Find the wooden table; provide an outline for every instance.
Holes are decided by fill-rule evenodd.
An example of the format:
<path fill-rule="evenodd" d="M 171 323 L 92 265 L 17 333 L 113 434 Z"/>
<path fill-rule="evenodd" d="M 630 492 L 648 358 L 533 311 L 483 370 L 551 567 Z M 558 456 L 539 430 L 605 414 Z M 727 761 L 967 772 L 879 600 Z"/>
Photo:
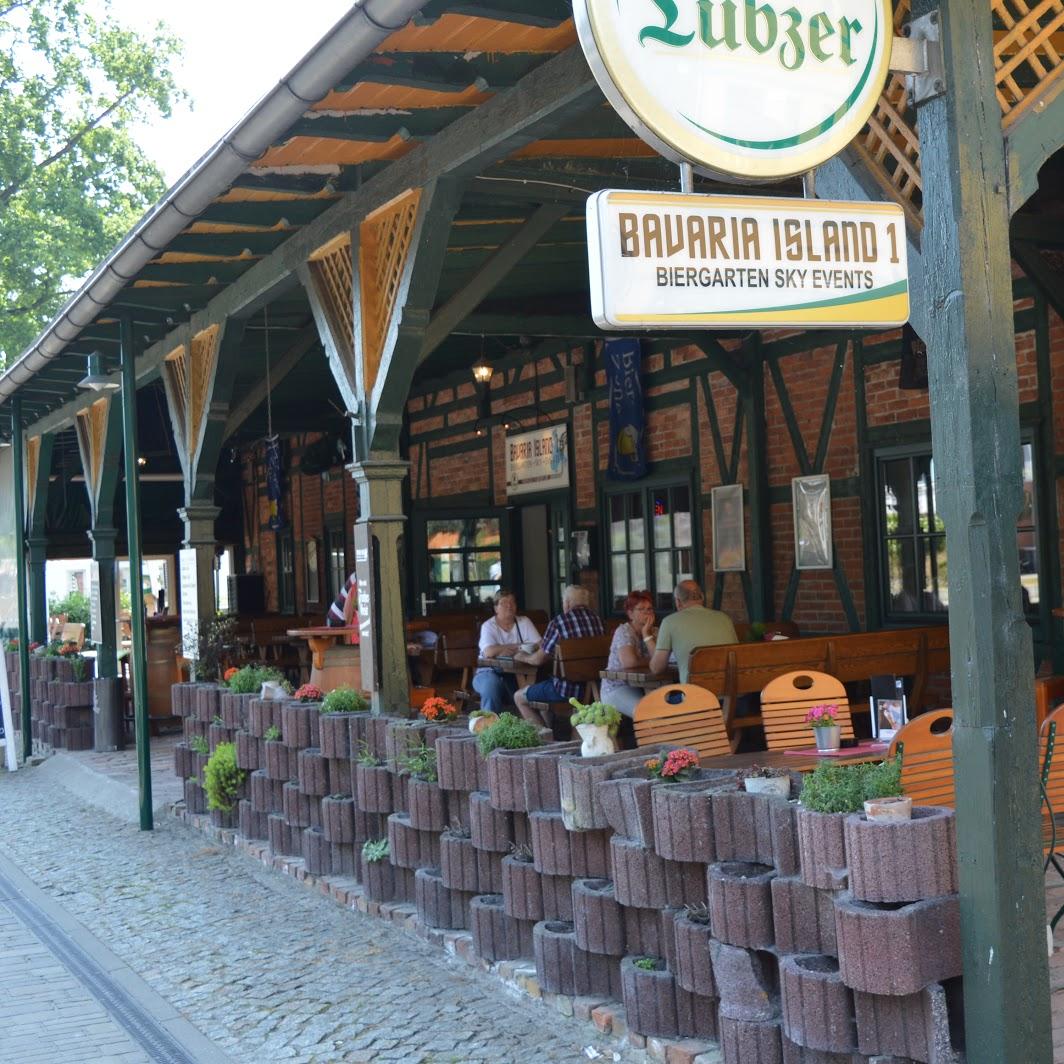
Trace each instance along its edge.
<path fill-rule="evenodd" d="M 661 674 L 654 674 L 646 670 L 615 670 L 605 669 L 600 672 L 600 679 L 623 683 L 629 686 L 643 689 L 648 692 L 667 685 L 679 683 L 679 674 L 676 668 L 671 667 Z"/>
<path fill-rule="evenodd" d="M 843 764 L 855 764 L 882 761 L 886 756 L 887 748 L 877 751 L 857 750 L 839 755 L 818 755 L 815 748 L 811 748 L 808 754 L 793 754 L 780 750 L 750 752 L 702 759 L 701 764 L 703 768 L 748 768 L 754 765 L 765 767 L 790 769 L 804 773 L 812 772 L 822 762 L 832 762 Z"/>
<path fill-rule="evenodd" d="M 361 690 L 360 646 L 347 643 L 351 635 L 358 633 L 358 627 L 320 627 L 287 630 L 287 637 L 305 640 L 311 652 L 311 665 L 310 682 L 326 693 L 341 685 L 351 686 L 356 690 Z"/>
<path fill-rule="evenodd" d="M 539 673 L 539 667 L 525 662 L 518 661 L 511 655 L 502 655 L 492 658 L 478 658 L 478 667 L 491 668 L 499 672 L 516 676 L 519 690 L 520 689 L 535 683 Z"/>

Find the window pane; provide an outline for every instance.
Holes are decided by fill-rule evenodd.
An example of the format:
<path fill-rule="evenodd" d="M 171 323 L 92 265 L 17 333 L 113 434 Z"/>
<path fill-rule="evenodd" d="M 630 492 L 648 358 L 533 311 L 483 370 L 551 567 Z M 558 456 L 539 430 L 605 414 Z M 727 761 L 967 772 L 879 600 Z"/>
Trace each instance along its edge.
<path fill-rule="evenodd" d="M 480 582 L 485 581 L 501 581 L 501 555 L 496 551 L 479 551 L 470 553 L 467 557 L 468 580 Z"/>
<path fill-rule="evenodd" d="M 460 519 L 453 520 L 431 520 L 426 523 L 427 546 L 429 550 L 436 550 L 459 547 L 463 545 L 465 537 L 465 521 Z"/>
<path fill-rule="evenodd" d="M 921 539 L 922 609 L 926 612 L 945 612 L 948 607 L 948 580 L 945 539 L 943 535 Z"/>
<path fill-rule="evenodd" d="M 625 555 L 613 555 L 611 560 L 612 564 L 612 586 L 615 603 L 623 601 L 631 589 L 628 583 L 627 558 Z"/>
<path fill-rule="evenodd" d="M 690 498 L 690 493 L 688 487 L 672 488 L 673 517 L 674 527 L 674 546 L 679 547 L 689 547 L 693 545 L 692 534 L 692 524 Z"/>
<path fill-rule="evenodd" d="M 913 503 L 912 466 L 909 458 L 899 460 L 884 462 L 882 466 L 883 474 L 883 498 L 886 524 L 885 531 L 889 535 L 913 532 Z"/>
<path fill-rule="evenodd" d="M 610 498 L 610 545 L 612 551 L 624 551 L 627 545 L 625 530 L 625 497 L 617 495 Z"/>
<path fill-rule="evenodd" d="M 659 595 L 670 593 L 675 584 L 672 560 L 672 553 L 668 551 L 659 551 L 654 554 L 655 576 L 655 587 Z"/>
<path fill-rule="evenodd" d="M 500 585 L 483 585 L 469 589 L 472 601 L 482 603 L 492 602 L 494 596 L 500 588 Z"/>
<path fill-rule="evenodd" d="M 649 586 L 647 578 L 646 559 L 644 553 L 630 555 L 630 561 L 632 588 L 638 590 L 645 589 Z"/>
<path fill-rule="evenodd" d="M 933 462 L 930 456 L 920 456 L 913 459 L 913 466 L 916 479 L 916 493 L 920 531 L 927 533 L 944 533 L 944 525 L 938 515 L 934 491 Z"/>
<path fill-rule="evenodd" d="M 653 533 L 654 547 L 658 549 L 664 549 L 671 546 L 671 515 L 668 492 L 664 491 L 655 493 L 653 497 Z"/>
<path fill-rule="evenodd" d="M 473 540 L 473 545 L 477 547 L 499 546 L 501 542 L 500 522 L 498 518 L 482 518 L 475 521 Z"/>
<path fill-rule="evenodd" d="M 1039 560 L 1035 533 L 1033 529 L 1018 532 L 1018 541 L 1021 585 L 1026 593 L 1025 600 L 1023 604 L 1025 609 L 1038 604 L 1040 600 L 1038 575 L 1039 571 Z"/>
<path fill-rule="evenodd" d="M 894 539 L 887 541 L 888 589 L 891 611 L 906 613 L 920 612 L 921 604 L 917 588 L 915 550 L 914 541 L 910 539 Z"/>
<path fill-rule="evenodd" d="M 463 555 L 459 553 L 441 554 L 430 555 L 430 579 L 435 583 L 459 583 L 463 581 Z"/>

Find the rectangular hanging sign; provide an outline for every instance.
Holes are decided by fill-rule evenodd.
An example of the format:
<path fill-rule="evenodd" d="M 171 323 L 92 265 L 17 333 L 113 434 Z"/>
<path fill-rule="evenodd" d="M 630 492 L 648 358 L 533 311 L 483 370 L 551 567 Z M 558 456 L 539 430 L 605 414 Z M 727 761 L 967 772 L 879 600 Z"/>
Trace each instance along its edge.
<path fill-rule="evenodd" d="M 508 495 L 512 495 L 566 488 L 569 483 L 568 436 L 568 424 L 548 425 L 548 426 L 506 437 L 506 479 Z"/>
<path fill-rule="evenodd" d="M 603 190 L 590 196 L 587 206 L 588 245 L 593 317 L 599 328 L 617 330 L 707 329 L 745 327 L 898 327 L 909 319 L 906 228 L 902 208 L 894 203 L 862 203 L 800 199 Z"/>

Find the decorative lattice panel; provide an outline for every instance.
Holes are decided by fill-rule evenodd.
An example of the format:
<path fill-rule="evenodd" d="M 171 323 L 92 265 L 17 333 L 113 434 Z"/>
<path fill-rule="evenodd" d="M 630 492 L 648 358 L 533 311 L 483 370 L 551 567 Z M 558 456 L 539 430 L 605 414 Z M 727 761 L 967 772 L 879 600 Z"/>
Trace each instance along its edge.
<path fill-rule="evenodd" d="M 102 474 L 106 433 L 111 402 L 110 397 L 103 397 L 92 404 L 89 408 L 79 411 L 75 422 L 84 474 L 91 490 L 93 501 L 97 498 Z"/>
<path fill-rule="evenodd" d="M 25 448 L 26 476 L 26 494 L 27 508 L 26 517 L 28 522 L 32 520 L 36 497 L 37 481 L 42 441 L 40 435 L 27 438 Z"/>
<path fill-rule="evenodd" d="M 359 264 L 360 268 L 364 378 L 367 393 L 371 392 L 375 382 L 415 230 L 421 194 L 419 190 L 409 190 L 368 216 L 362 224 L 360 234 Z"/>
<path fill-rule="evenodd" d="M 1064 0 L 1047 0 L 1031 3 L 1026 0 L 992 0 L 995 26 L 995 42 L 994 49 L 997 95 L 1007 128 L 1036 103 L 1046 89 L 1061 76 L 1064 65 L 1062 61 L 1064 21 Z"/>
<path fill-rule="evenodd" d="M 353 264 L 350 234 L 342 234 L 318 250 L 311 256 L 308 264 L 318 297 L 327 319 L 340 357 L 346 366 L 353 367 L 354 349 L 354 327 Z"/>
<path fill-rule="evenodd" d="M 209 404 L 218 354 L 219 326 L 212 326 L 194 336 L 190 347 L 188 374 L 188 416 L 187 437 L 190 454 L 194 453 L 198 445 L 202 426 Z"/>
<path fill-rule="evenodd" d="M 175 425 L 175 436 L 187 441 L 187 431 L 189 398 L 188 391 L 188 371 L 185 346 L 181 346 L 168 354 L 164 360 L 162 369 L 173 420 Z"/>

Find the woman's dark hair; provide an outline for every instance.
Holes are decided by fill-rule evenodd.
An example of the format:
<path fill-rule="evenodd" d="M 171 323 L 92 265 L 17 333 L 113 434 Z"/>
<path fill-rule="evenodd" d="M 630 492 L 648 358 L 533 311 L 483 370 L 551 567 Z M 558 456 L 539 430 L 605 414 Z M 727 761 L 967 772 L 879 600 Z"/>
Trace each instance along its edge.
<path fill-rule="evenodd" d="M 629 593 L 624 602 L 624 610 L 626 614 L 631 612 L 635 607 L 641 603 L 646 603 L 653 606 L 653 598 L 648 590 L 636 590 Z"/>

